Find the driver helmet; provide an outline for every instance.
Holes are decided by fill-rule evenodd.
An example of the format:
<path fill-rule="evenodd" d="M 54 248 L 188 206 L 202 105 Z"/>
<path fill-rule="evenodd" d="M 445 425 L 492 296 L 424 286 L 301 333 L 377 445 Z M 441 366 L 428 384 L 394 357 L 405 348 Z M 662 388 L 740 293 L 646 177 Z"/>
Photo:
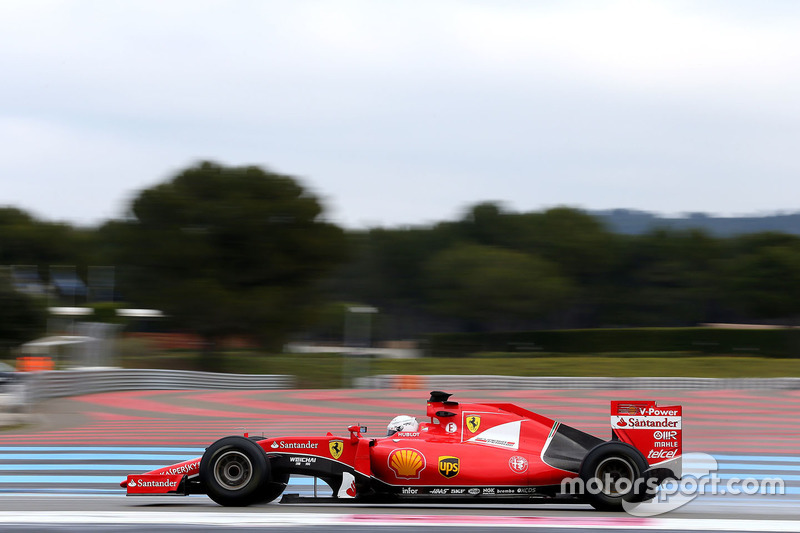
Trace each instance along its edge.
<path fill-rule="evenodd" d="M 418 431 L 419 425 L 415 418 L 407 415 L 399 415 L 392 419 L 387 428 L 387 436 L 390 436 L 398 432 L 414 432 Z"/>

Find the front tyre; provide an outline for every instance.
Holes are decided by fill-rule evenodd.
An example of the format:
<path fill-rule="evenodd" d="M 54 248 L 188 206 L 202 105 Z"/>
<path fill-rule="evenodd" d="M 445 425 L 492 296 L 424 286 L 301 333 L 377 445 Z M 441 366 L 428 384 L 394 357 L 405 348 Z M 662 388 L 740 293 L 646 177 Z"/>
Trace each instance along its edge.
<path fill-rule="evenodd" d="M 648 464 L 640 452 L 634 447 L 624 443 L 613 441 L 598 444 L 584 458 L 580 467 L 580 477 L 583 481 L 585 498 L 594 508 L 603 511 L 623 511 L 623 500 L 630 501 L 636 498 L 636 485 L 642 474 L 648 469 Z"/>
<path fill-rule="evenodd" d="M 272 480 L 265 484 L 261 492 L 261 496 L 258 499 L 258 503 L 268 503 L 277 499 L 284 491 L 288 483 L 290 476 L 288 473 L 277 473 L 272 470 Z"/>
<path fill-rule="evenodd" d="M 264 500 L 264 488 L 271 480 L 269 463 L 262 447 L 248 438 L 237 436 L 228 436 L 217 441 L 207 448 L 201 459 L 199 471 L 199 476 L 209 497 L 218 504 L 225 506 L 247 506 Z"/>

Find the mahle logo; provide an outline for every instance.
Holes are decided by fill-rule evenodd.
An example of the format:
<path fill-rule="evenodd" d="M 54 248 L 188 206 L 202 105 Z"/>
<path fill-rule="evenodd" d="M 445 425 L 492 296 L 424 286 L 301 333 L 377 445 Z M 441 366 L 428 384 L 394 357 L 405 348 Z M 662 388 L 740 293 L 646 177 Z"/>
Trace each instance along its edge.
<path fill-rule="evenodd" d="M 477 432 L 480 426 L 481 421 L 481 417 L 478 415 L 471 415 L 466 417 L 466 423 L 468 430 L 472 433 Z"/>
<path fill-rule="evenodd" d="M 450 456 L 440 456 L 438 463 L 438 469 L 440 474 L 446 478 L 451 478 L 455 476 L 459 473 L 460 467 L 460 459 L 456 457 Z"/>

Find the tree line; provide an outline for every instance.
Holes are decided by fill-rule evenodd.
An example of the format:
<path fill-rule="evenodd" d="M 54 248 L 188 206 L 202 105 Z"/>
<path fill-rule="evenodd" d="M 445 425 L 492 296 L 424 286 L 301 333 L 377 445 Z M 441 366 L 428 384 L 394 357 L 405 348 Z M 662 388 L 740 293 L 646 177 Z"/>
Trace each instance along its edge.
<path fill-rule="evenodd" d="M 348 305 L 365 304 L 378 308 L 374 335 L 386 339 L 406 339 L 437 331 L 507 331 L 533 329 L 656 326 L 687 326 L 707 322 L 793 323 L 800 312 L 800 237 L 778 233 L 762 233 L 717 239 L 699 230 L 654 230 L 642 235 L 616 235 L 590 214 L 566 207 L 518 214 L 490 201 L 470 207 L 460 219 L 419 226 L 348 231 L 326 220 L 322 202 L 294 177 L 256 167 L 228 167 L 207 161 L 182 170 L 170 180 L 140 192 L 122 218 L 88 229 L 43 220 L 13 207 L 0 208 L 0 265 L 39 265 L 41 277 L 47 278 L 47 265 L 76 265 L 79 272 L 91 265 L 115 265 L 117 296 L 127 305 L 164 310 L 172 327 L 201 335 L 211 348 L 221 339 L 234 335 L 246 336 L 271 349 L 291 338 L 340 340 Z M 0 276 L 0 339 L 6 342 L 28 339 L 41 325 L 42 302 L 19 295 L 8 276 Z"/>

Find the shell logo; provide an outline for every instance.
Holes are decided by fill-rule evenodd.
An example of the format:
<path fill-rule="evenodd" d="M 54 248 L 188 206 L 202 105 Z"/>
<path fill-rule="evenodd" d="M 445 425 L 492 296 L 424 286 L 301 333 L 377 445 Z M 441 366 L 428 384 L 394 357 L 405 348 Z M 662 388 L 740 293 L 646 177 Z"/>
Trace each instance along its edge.
<path fill-rule="evenodd" d="M 410 479 L 419 479 L 421 471 L 425 468 L 426 464 L 424 456 L 416 450 L 412 449 L 399 449 L 392 452 L 388 458 L 388 465 L 395 474 L 397 478 Z"/>

